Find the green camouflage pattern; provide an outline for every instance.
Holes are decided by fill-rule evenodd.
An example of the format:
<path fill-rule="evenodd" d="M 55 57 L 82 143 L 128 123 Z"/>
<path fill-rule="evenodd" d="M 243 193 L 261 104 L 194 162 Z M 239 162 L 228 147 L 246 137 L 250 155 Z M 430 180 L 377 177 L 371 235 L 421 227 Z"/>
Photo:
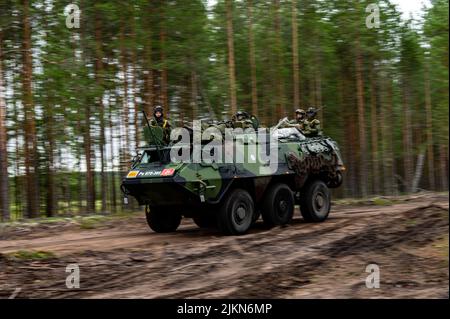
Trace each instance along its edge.
<path fill-rule="evenodd" d="M 170 147 L 157 148 L 153 146 L 142 149 L 142 154 L 152 154 L 149 156 L 164 159 L 146 162 L 143 155 L 133 164 L 132 168 L 123 180 L 121 188 L 125 194 L 136 198 L 140 205 L 197 207 L 203 204 L 217 204 L 226 195 L 229 188 L 238 185 L 252 192 L 257 200 L 263 196 L 265 190 L 272 181 L 281 179 L 290 186 L 293 191 L 298 191 L 310 177 L 320 178 L 330 187 L 338 187 L 342 182 L 342 172 L 344 168 L 337 144 L 331 138 L 323 136 L 308 138 L 300 134 L 278 137 L 278 163 L 275 173 L 247 154 L 249 145 L 244 142 L 247 137 L 245 133 L 234 140 L 234 144 L 245 143 L 240 147 L 236 147 L 235 153 L 238 157 L 238 151 L 243 151 L 244 163 L 171 163 L 169 157 Z M 295 130 L 293 127 L 283 130 Z M 258 148 L 259 144 L 251 146 Z"/>

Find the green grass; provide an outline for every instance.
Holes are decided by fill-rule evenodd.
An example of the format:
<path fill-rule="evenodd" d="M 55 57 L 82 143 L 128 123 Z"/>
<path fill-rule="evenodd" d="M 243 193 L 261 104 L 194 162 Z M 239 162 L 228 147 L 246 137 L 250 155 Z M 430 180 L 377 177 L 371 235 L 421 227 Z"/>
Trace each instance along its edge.
<path fill-rule="evenodd" d="M 91 215 L 93 216 L 89 216 L 76 218 L 76 220 L 81 228 L 84 229 L 94 229 L 100 226 L 101 226 L 102 223 L 107 221 L 113 219 L 113 217 L 104 216 L 100 215 Z"/>
<path fill-rule="evenodd" d="M 385 198 L 377 197 L 372 200 L 373 205 L 380 206 L 386 206 L 393 205 L 394 203 L 393 201 Z"/>
<path fill-rule="evenodd" d="M 415 219 L 407 219 L 405 220 L 407 225 L 409 226 L 413 226 L 417 225 L 417 220 Z"/>
<path fill-rule="evenodd" d="M 125 220 L 132 217 L 142 213 L 142 211 L 137 211 L 129 212 L 123 211 L 112 214 L 106 215 L 98 215 L 100 214 L 84 216 L 64 217 L 61 216 L 57 217 L 40 218 L 32 219 L 27 219 L 12 221 L 5 222 L 0 224 L 0 231 L 7 230 L 13 228 L 21 227 L 30 228 L 42 226 L 47 225 L 58 225 L 73 224 L 83 229 L 89 230 L 90 229 L 95 229 L 104 225 L 108 222 L 112 222 L 116 221 Z"/>
<path fill-rule="evenodd" d="M 369 198 L 352 198 L 338 199 L 332 202 L 335 204 L 340 205 L 350 205 L 348 206 L 357 205 L 364 205 L 385 206 L 389 206 L 399 202 L 399 201 L 395 199 L 391 199 L 384 197 L 373 197 Z"/>
<path fill-rule="evenodd" d="M 45 260 L 57 257 L 52 252 L 44 251 L 32 251 L 20 250 L 18 251 L 6 254 L 8 258 L 19 260 Z"/>
<path fill-rule="evenodd" d="M 447 260 L 449 257 L 449 236 L 447 233 L 447 235 L 442 238 L 443 239 L 436 241 L 438 242 L 433 243 L 433 247 L 439 251 L 442 257 L 446 258 Z"/>

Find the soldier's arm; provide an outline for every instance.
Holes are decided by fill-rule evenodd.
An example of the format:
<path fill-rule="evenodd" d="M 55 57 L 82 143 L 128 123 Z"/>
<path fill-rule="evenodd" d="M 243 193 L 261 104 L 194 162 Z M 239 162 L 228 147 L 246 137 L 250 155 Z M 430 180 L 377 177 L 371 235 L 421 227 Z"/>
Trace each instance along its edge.
<path fill-rule="evenodd" d="M 311 133 L 310 130 L 310 124 L 306 119 L 303 124 L 303 129 L 302 131 L 304 135 L 309 135 Z"/>
<path fill-rule="evenodd" d="M 318 133 L 320 130 L 320 121 L 316 119 L 313 121 L 312 122 L 310 126 L 310 132 L 313 133 Z"/>

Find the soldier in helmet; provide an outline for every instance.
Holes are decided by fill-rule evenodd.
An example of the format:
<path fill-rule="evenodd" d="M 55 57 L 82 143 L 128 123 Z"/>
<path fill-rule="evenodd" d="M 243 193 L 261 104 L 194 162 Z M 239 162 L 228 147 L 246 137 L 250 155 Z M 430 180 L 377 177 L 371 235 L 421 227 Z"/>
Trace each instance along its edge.
<path fill-rule="evenodd" d="M 307 118 L 305 123 L 305 127 L 304 134 L 307 136 L 311 137 L 321 135 L 320 120 L 316 119 L 317 111 L 315 108 L 311 107 L 307 110 L 306 114 Z"/>
<path fill-rule="evenodd" d="M 299 130 L 303 132 L 305 130 L 306 118 L 306 112 L 302 109 L 297 109 L 295 112 L 295 119 L 290 122 L 290 124 L 294 124 Z"/>
<path fill-rule="evenodd" d="M 248 113 L 244 111 L 238 111 L 232 118 L 233 127 L 236 128 L 242 128 L 244 129 L 249 128 L 253 128 L 253 123 Z"/>
<path fill-rule="evenodd" d="M 164 134 L 163 138 L 166 143 L 170 142 L 170 138 L 171 126 L 169 122 L 165 117 L 164 119 L 163 108 L 159 105 L 154 108 L 153 117 L 150 121 L 150 125 L 154 126 L 158 126 L 162 128 Z"/>

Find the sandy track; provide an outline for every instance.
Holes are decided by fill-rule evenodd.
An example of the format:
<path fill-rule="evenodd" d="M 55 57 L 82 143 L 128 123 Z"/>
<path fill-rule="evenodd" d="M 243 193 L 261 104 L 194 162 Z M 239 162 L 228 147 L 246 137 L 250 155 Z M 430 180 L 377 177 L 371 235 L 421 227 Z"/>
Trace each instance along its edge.
<path fill-rule="evenodd" d="M 196 297 L 255 298 L 271 297 L 276 298 L 427 297 L 448 299 L 448 196 L 428 194 L 390 206 L 334 206 L 328 221 L 318 224 L 304 223 L 298 211 L 292 225 L 267 230 L 259 222 L 248 235 L 236 237 L 223 237 L 217 231 L 199 229 L 189 221 L 184 221 L 178 232 L 171 234 L 157 234 L 147 230 L 143 216 L 130 218 L 126 223 L 103 229 L 86 230 L 72 229 L 44 231 L 0 241 L 0 252 L 5 254 L 20 250 L 40 250 L 54 252 L 57 257 L 39 261 L 19 260 L 0 258 L 0 296 L 7 297 L 13 287 L 21 287 L 20 297 L 28 298 L 43 297 L 62 298 L 66 297 L 89 298 L 191 298 Z M 81 271 L 81 288 L 72 290 L 65 287 L 65 266 L 70 263 L 78 263 Z M 365 266 L 375 262 L 381 270 L 381 289 L 368 289 L 365 285 Z"/>

